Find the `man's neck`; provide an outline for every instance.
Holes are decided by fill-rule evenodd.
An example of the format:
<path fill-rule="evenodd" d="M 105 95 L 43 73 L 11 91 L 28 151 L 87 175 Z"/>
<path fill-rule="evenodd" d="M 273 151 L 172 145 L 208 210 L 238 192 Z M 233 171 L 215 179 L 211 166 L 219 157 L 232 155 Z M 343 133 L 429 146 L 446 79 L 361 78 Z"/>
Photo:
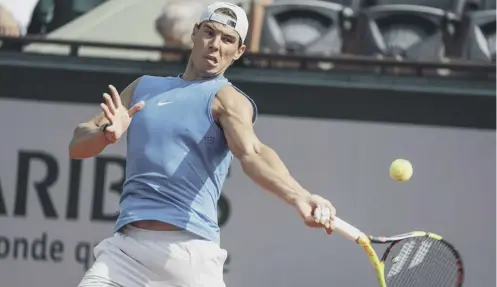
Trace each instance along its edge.
<path fill-rule="evenodd" d="M 182 75 L 181 78 L 186 81 L 193 81 L 206 80 L 215 78 L 220 75 L 214 75 L 204 76 L 199 73 L 194 66 L 192 61 L 190 60 L 187 65 L 187 67 L 185 71 Z"/>

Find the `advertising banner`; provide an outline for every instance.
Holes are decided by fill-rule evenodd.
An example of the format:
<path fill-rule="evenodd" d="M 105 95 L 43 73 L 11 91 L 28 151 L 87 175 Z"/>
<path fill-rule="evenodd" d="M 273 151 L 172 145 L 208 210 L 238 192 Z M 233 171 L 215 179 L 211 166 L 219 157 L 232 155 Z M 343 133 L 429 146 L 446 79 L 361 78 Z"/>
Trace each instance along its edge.
<path fill-rule="evenodd" d="M 387 235 L 416 230 L 427 230 L 443 235 L 459 249 L 466 265 L 466 286 L 495 286 L 496 195 L 495 176 L 495 131 L 311 119 L 261 115 L 255 128 L 262 141 L 275 149 L 298 181 L 310 191 L 331 199 L 341 217 L 369 233 Z M 101 240 L 112 235 L 125 168 L 125 141 L 109 147 L 98 157 L 81 161 L 68 158 L 68 146 L 75 126 L 100 112 L 98 105 L 70 104 L 7 100 L 1 99 L 0 107 L 0 287 L 46 286 L 57 287 L 75 286 L 93 261 L 92 247 Z M 336 233 L 328 237 L 324 231 L 307 228 L 292 207 L 285 204 L 276 197 L 262 190 L 247 178 L 235 159 L 219 205 L 219 216 L 222 227 L 221 244 L 229 253 L 225 271 L 225 280 L 228 287 L 371 286 L 375 286 L 374 272 L 362 250 Z M 389 164 L 397 158 L 409 159 L 415 168 L 411 181 L 403 183 L 394 182 L 388 175 Z"/>

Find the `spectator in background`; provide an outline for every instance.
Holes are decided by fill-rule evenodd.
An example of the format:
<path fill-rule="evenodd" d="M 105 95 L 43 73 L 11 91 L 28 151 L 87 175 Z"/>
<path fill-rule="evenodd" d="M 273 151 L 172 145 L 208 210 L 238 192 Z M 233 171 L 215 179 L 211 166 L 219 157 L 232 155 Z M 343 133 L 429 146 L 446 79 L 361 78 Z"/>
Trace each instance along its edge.
<path fill-rule="evenodd" d="M 198 19 L 199 19 L 204 7 L 207 6 L 207 0 L 167 0 L 160 15 L 156 20 L 156 30 L 161 37 L 166 47 L 171 47 L 185 49 L 191 49 L 193 45 L 191 38 L 192 28 Z M 162 54 L 163 60 L 170 61 L 177 61 L 181 59 L 181 55 L 166 52 Z"/>
<path fill-rule="evenodd" d="M 160 15 L 156 20 L 156 30 L 164 41 L 165 46 L 190 50 L 193 46 L 193 43 L 191 39 L 192 29 L 200 17 L 202 13 L 208 5 L 213 3 L 217 0 L 167 0 Z M 167 52 L 162 55 L 163 60 L 172 61 L 177 61 L 181 59 L 181 56 L 175 53 L 167 53 Z M 234 1 L 225 1 L 229 3 Z"/>
<path fill-rule="evenodd" d="M 39 0 L 0 0 L 0 36 L 22 37 L 22 36 L 26 35 L 28 27 L 30 23 L 32 18 L 33 12 Z"/>

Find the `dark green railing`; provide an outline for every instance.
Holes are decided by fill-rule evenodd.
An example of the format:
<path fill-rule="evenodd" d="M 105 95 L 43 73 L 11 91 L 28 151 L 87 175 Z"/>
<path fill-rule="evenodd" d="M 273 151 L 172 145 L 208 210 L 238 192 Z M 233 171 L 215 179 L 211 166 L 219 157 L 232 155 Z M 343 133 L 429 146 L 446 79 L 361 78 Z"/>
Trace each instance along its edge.
<path fill-rule="evenodd" d="M 372 72 L 384 74 L 392 74 L 407 73 L 419 76 L 426 76 L 425 71 L 429 71 L 427 75 L 436 76 L 435 70 L 444 69 L 454 72 L 467 74 L 492 75 L 496 73 L 496 64 L 493 62 L 470 62 L 459 60 L 452 60 L 448 62 L 407 61 L 392 59 L 384 59 L 355 55 L 340 55 L 325 57 L 255 53 L 246 52 L 240 61 L 237 61 L 236 66 L 240 67 L 261 68 L 273 68 L 291 67 L 292 69 L 307 70 L 320 70 L 326 73 L 326 69 L 315 68 L 317 63 L 330 63 L 338 68 L 329 69 L 329 71 L 348 70 L 348 71 L 370 69 Z M 79 41 L 55 39 L 50 39 L 38 37 L 28 37 L 20 38 L 0 37 L 0 41 L 7 44 L 19 44 L 25 46 L 31 44 L 45 44 L 65 46 L 69 48 L 68 56 L 75 57 L 79 57 L 81 48 L 91 47 L 91 48 L 114 49 L 129 50 L 145 52 L 160 52 L 164 53 L 175 54 L 177 61 L 186 62 L 189 56 L 190 51 L 171 47 L 108 43 L 89 41 Z M 0 46 L 0 58 L 3 51 Z"/>

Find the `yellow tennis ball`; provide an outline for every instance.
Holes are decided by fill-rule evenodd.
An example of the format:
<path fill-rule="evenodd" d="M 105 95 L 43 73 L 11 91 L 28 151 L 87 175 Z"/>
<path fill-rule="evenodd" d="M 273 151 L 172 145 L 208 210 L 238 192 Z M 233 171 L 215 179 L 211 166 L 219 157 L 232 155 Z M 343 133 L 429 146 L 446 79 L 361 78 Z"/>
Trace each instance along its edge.
<path fill-rule="evenodd" d="M 413 173 L 413 168 L 411 164 L 408 160 L 402 159 L 397 159 L 392 162 L 392 163 L 390 167 L 390 177 L 395 180 L 399 182 L 403 182 L 408 181 L 411 177 Z"/>

